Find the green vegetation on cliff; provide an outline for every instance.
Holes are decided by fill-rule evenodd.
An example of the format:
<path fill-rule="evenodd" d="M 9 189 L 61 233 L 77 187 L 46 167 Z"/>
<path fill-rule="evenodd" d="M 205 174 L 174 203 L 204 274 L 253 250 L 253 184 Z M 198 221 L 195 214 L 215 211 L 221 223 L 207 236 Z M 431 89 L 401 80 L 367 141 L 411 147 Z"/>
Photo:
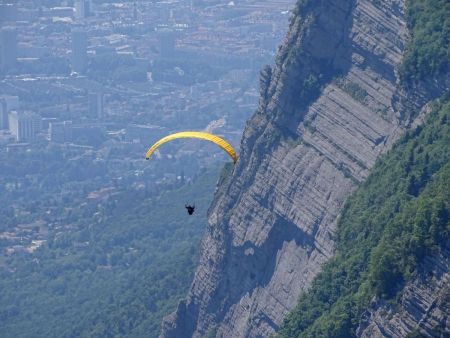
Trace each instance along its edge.
<path fill-rule="evenodd" d="M 441 247 L 448 244 L 450 227 L 450 100 L 448 95 L 434 105 L 426 124 L 407 133 L 393 148 L 389 153 L 378 160 L 367 180 L 347 201 L 338 223 L 338 240 L 336 256 L 326 263 L 322 271 L 316 278 L 308 292 L 301 297 L 297 306 L 286 318 L 279 332 L 279 338 L 296 337 L 354 337 L 362 314 L 374 296 L 392 300 L 411 277 L 425 256 L 438 252 Z M 408 86 L 419 81 L 446 76 L 450 69 L 450 4 L 445 0 L 407 0 L 407 24 L 411 35 L 399 73 L 404 84 Z M 301 6 L 309 1 L 298 1 Z"/>
<path fill-rule="evenodd" d="M 440 75 L 448 74 L 450 70 L 450 2 L 447 0 L 407 0 L 407 23 L 409 31 L 411 35 L 411 40 L 407 47 L 403 62 L 400 68 L 400 75 L 403 80 L 409 83 Z"/>
<path fill-rule="evenodd" d="M 279 333 L 279 338 L 296 337 L 354 337 L 362 312 L 367 306 L 374 295 L 391 300 L 410 278 L 425 255 L 437 252 L 449 240 L 450 222 L 450 101 L 447 97 L 445 101 L 435 105 L 425 125 L 407 133 L 393 148 L 389 153 L 378 160 L 367 180 L 347 201 L 338 223 L 338 244 L 336 256 L 325 265 L 323 271 L 318 275 L 309 291 L 300 298 L 298 306 L 286 318 Z"/>

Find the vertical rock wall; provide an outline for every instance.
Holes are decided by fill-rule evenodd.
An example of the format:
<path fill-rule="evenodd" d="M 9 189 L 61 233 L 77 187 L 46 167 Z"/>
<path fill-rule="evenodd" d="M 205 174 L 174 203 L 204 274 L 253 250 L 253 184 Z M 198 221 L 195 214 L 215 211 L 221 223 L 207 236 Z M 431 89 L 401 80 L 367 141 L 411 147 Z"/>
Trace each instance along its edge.
<path fill-rule="evenodd" d="M 162 337 L 267 337 L 277 329 L 284 316 L 296 305 L 299 295 L 307 289 L 323 264 L 333 255 L 335 244 L 334 233 L 339 212 L 346 198 L 367 175 L 379 155 L 386 151 L 407 127 L 409 110 L 404 109 L 406 101 L 409 108 L 419 109 L 426 99 L 411 102 L 398 90 L 395 68 L 400 62 L 407 38 L 403 0 L 372 1 L 368 0 L 307 0 L 299 14 L 293 18 L 287 37 L 280 48 L 275 68 L 266 67 L 261 74 L 261 97 L 259 107 L 247 124 L 240 149 L 240 158 L 230 177 L 220 183 L 209 211 L 209 226 L 203 239 L 200 262 L 187 298 L 180 303 L 177 311 L 163 321 Z M 321 91 L 315 90 L 319 83 Z"/>

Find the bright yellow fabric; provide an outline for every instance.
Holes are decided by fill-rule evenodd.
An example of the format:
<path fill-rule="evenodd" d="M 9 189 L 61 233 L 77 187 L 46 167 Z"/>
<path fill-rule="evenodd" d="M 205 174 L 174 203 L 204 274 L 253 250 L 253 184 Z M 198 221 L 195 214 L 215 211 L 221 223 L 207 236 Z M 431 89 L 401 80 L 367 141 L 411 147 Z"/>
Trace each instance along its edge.
<path fill-rule="evenodd" d="M 217 136 L 204 132 L 199 132 L 189 131 L 187 132 L 182 132 L 176 133 L 163 137 L 150 147 L 146 154 L 146 159 L 148 160 L 153 152 L 161 145 L 169 141 L 180 138 L 195 138 L 200 139 L 207 140 L 214 143 L 220 147 L 233 159 L 234 163 L 237 161 L 237 156 L 234 150 L 231 145 L 221 138 Z"/>

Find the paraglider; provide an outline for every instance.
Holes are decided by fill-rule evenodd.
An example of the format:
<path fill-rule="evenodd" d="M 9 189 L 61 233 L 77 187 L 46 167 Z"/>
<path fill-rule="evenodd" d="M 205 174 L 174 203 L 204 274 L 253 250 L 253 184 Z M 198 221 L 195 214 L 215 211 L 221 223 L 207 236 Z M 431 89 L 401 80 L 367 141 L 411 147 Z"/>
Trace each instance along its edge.
<path fill-rule="evenodd" d="M 230 144 L 221 138 L 212 134 L 205 132 L 186 131 L 188 132 L 180 132 L 168 135 L 162 138 L 155 143 L 150 147 L 146 153 L 146 160 L 149 160 L 153 152 L 161 145 L 169 141 L 180 138 L 195 138 L 209 141 L 217 145 L 221 148 L 232 158 L 235 164 L 237 160 L 237 156 L 234 150 Z M 185 204 L 185 208 L 186 208 L 189 215 L 193 214 L 195 210 L 195 205 L 189 205 Z"/>
<path fill-rule="evenodd" d="M 151 146 L 148 150 L 146 154 L 146 159 L 148 160 L 154 151 L 161 145 L 169 141 L 180 138 L 195 138 L 209 141 L 219 146 L 232 158 L 235 164 L 237 160 L 237 156 L 234 150 L 230 144 L 221 138 L 212 134 L 204 132 L 186 131 L 188 132 L 181 132 L 172 134 L 164 137 L 159 140 Z"/>
<path fill-rule="evenodd" d="M 185 203 L 185 208 L 186 208 L 189 215 L 192 215 L 194 213 L 195 209 L 195 203 L 193 206 L 187 205 Z"/>

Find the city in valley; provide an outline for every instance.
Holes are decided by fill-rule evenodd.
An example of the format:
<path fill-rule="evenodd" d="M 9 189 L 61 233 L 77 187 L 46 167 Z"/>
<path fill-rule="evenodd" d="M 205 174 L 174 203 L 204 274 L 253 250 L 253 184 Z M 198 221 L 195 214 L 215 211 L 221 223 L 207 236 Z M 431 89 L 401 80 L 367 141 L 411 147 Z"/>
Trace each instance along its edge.
<path fill-rule="evenodd" d="M 29 255 L 52 235 L 56 239 L 76 227 L 75 222 L 83 217 L 92 217 L 93 221 L 101 220 L 109 209 L 114 208 L 114 198 L 124 191 L 147 196 L 188 183 L 205 169 L 223 162 L 226 156 L 212 146 L 194 141 L 165 146 L 157 153 L 154 161 L 144 161 L 145 151 L 153 141 L 168 133 L 184 130 L 210 131 L 225 137 L 238 149 L 240 137 L 245 122 L 258 104 L 258 73 L 263 65 L 273 63 L 278 44 L 287 30 L 292 0 L 256 1 L 169 0 L 165 1 L 105 1 L 67 0 L 11 1 L 0 3 L 0 202 L 5 206 L 0 213 L 0 266 L 7 266 L 7 258 L 12 255 Z"/>

